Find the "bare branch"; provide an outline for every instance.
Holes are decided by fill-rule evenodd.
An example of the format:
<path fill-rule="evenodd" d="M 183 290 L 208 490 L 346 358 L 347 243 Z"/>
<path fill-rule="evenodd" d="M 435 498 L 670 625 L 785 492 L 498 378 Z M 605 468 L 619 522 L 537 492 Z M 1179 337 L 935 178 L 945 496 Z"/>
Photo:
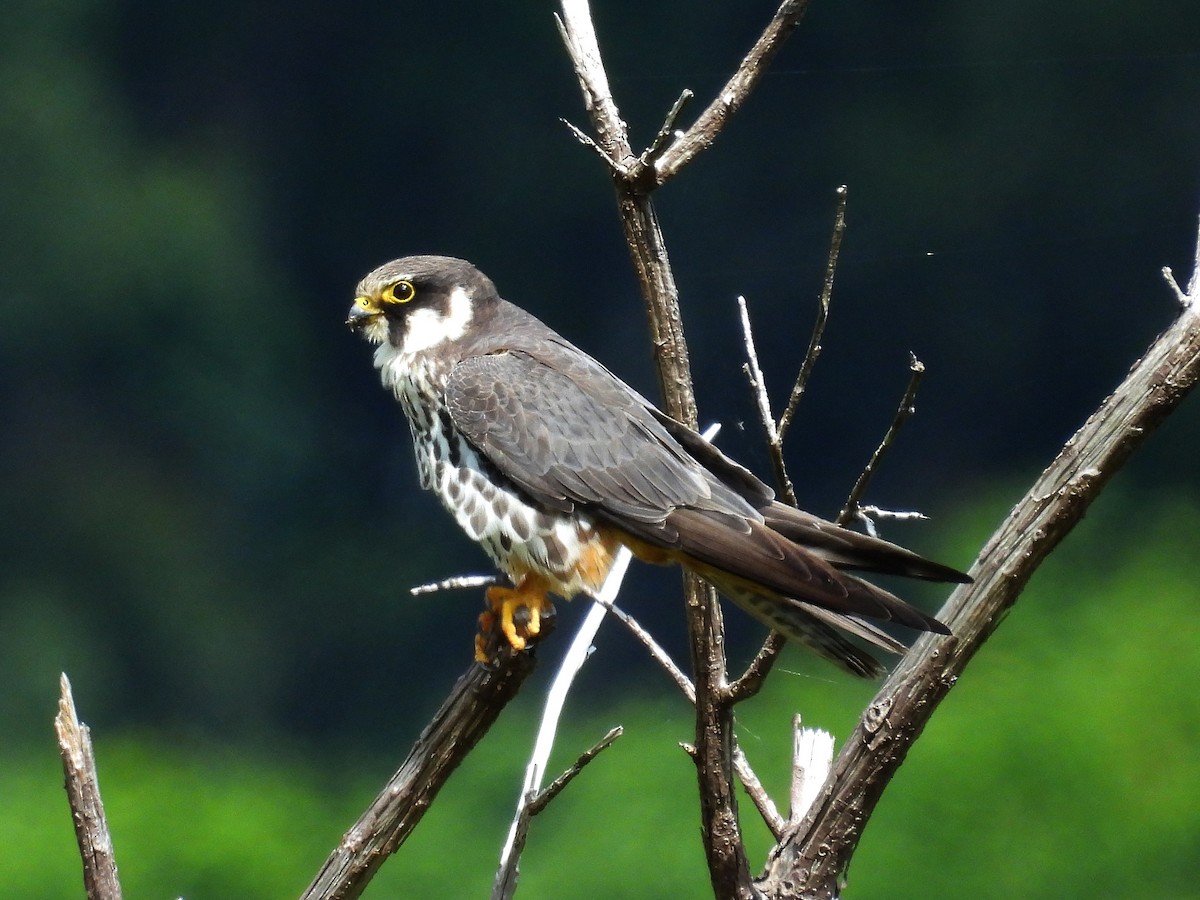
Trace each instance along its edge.
<path fill-rule="evenodd" d="M 739 777 L 747 794 L 755 805 L 768 828 L 776 840 L 782 839 L 787 823 L 750 766 L 745 754 L 740 745 L 734 748 L 734 761 Z"/>
<path fill-rule="evenodd" d="M 910 379 L 893 419 L 880 443 L 856 481 L 836 522 L 844 526 L 856 516 L 859 504 L 882 460 L 894 442 L 899 430 L 915 411 L 915 397 L 925 370 L 924 364 L 914 355 L 910 353 Z"/>
<path fill-rule="evenodd" d="M 613 744 L 623 733 L 623 726 L 615 726 L 590 748 L 582 753 L 574 763 L 549 785 L 540 791 L 529 803 L 529 809 L 532 816 L 538 814 L 593 760 L 604 750 Z"/>
<path fill-rule="evenodd" d="M 639 157 L 639 161 L 645 166 L 652 166 L 666 149 L 675 137 L 675 126 L 685 106 L 694 97 L 694 93 L 689 89 L 684 89 L 669 111 L 658 133 L 649 148 Z"/>
<path fill-rule="evenodd" d="M 805 0 L 786 0 L 726 89 L 683 137 L 669 146 L 653 168 L 627 161 L 632 155 L 626 129 L 609 90 L 587 0 L 562 0 L 562 30 L 599 142 L 612 160 L 635 171 L 615 181 L 620 219 L 646 306 L 665 413 L 694 428 L 697 420 L 688 353 L 678 301 L 678 292 L 649 190 L 673 175 L 715 137 L 728 115 L 740 105 L 783 40 L 797 24 L 806 4 Z M 720 608 L 714 591 L 690 573 L 684 577 L 684 595 L 696 692 L 696 762 L 700 799 L 701 826 L 712 888 L 718 896 L 742 899 L 756 897 L 738 821 L 736 795 L 733 789 L 733 713 L 726 683 L 726 659 Z"/>
<path fill-rule="evenodd" d="M 816 361 L 822 350 L 822 342 L 831 304 L 833 285 L 842 242 L 846 228 L 847 187 L 843 185 L 836 190 L 837 202 L 835 220 L 822 288 L 819 299 L 817 315 L 808 347 L 784 412 L 779 421 L 777 430 L 780 442 L 792 421 L 801 398 L 805 391 Z"/>
<path fill-rule="evenodd" d="M 406 760 L 331 854 L 301 899 L 334 898 L 341 900 L 358 897 L 384 860 L 401 846 L 451 774 L 484 735 L 535 667 L 535 657 L 529 652 L 512 653 L 503 645 L 496 661 L 490 665 L 475 663 L 459 678 L 449 696 L 416 741 Z"/>
<path fill-rule="evenodd" d="M 495 880 L 491 897 L 495 900 L 509 900 L 515 893 L 519 876 L 518 861 L 525 845 L 531 820 L 539 813 L 601 752 L 623 734 L 622 726 L 616 726 L 608 731 L 599 741 L 586 751 L 563 773 L 544 789 L 536 792 L 530 791 L 527 800 L 520 808 L 507 844 L 505 848 L 505 855 Z"/>
<path fill-rule="evenodd" d="M 702 833 L 712 886 L 717 895 L 741 898 L 752 897 L 749 866 L 739 828 L 732 766 L 733 720 L 731 707 L 724 701 L 725 659 L 720 610 L 715 593 L 695 576 L 684 575 L 684 596 L 697 696 L 695 736 Z M 629 180 L 616 182 L 620 219 L 646 306 L 665 413 L 694 428 L 697 420 L 687 347 L 678 302 L 678 291 L 655 210 L 644 188 Z M 564 23 L 577 68 L 593 66 L 603 71 L 585 0 L 564 0 Z M 590 74 L 580 77 L 589 111 L 602 143 L 617 160 L 628 155 L 628 137 L 612 103 L 589 103 L 587 86 L 598 79 Z M 572 21 L 588 19 L 576 29 Z"/>
<path fill-rule="evenodd" d="M 740 107 L 757 84 L 772 59 L 783 43 L 799 23 L 808 5 L 807 0 L 784 0 L 761 35 L 722 90 L 684 135 L 664 153 L 655 166 L 657 184 L 663 184 L 674 176 L 699 153 L 711 146 L 731 115 Z"/>
<path fill-rule="evenodd" d="M 970 572 L 976 580 L 955 590 L 938 617 L 952 629 L 954 637 L 922 636 L 880 690 L 838 756 L 825 790 L 804 818 L 771 853 L 760 887 L 776 898 L 831 896 L 883 791 L 934 711 L 1019 595 L 1036 568 L 1077 523 L 1116 471 L 1200 381 L 1200 305 L 1192 292 L 1191 301 L 1118 386 L 1068 442 L 984 547 Z M 1200 268 L 1200 240 L 1196 265 Z"/>
<path fill-rule="evenodd" d="M 89 900 L 120 900 L 122 895 L 111 838 L 100 794 L 97 771 L 89 729 L 78 718 L 69 681 L 65 673 L 60 675 L 60 692 L 59 709 L 54 722 L 64 769 L 66 790 L 71 808 L 74 827 L 83 865 L 84 884 Z"/>
<path fill-rule="evenodd" d="M 744 343 L 748 361 L 744 367 L 755 395 L 761 421 L 766 433 L 768 448 L 776 480 L 788 503 L 793 506 L 798 505 L 793 485 L 787 472 L 782 452 L 782 442 L 773 415 L 763 373 L 759 364 L 745 297 L 739 296 L 737 300 L 743 332 Z"/>
<path fill-rule="evenodd" d="M 437 582 L 431 582 L 410 588 L 410 594 L 416 596 L 443 591 L 482 587 L 495 584 L 498 579 L 493 575 L 464 575 L 450 577 Z"/>

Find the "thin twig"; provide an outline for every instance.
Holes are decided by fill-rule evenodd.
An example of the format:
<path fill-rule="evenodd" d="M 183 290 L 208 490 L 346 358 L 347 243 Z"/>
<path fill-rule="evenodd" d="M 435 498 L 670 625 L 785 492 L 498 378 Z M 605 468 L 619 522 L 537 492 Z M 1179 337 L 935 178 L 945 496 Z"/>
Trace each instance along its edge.
<path fill-rule="evenodd" d="M 1187 294 L 1179 285 L 1174 276 L 1173 269 L 1169 266 L 1164 266 L 1161 271 L 1164 278 L 1175 295 L 1177 301 L 1181 307 L 1186 307 L 1191 301 Z"/>
<path fill-rule="evenodd" d="M 647 630 L 632 616 L 616 605 L 608 605 L 608 609 L 648 651 L 652 657 L 665 671 L 691 704 L 696 704 L 695 689 L 691 680 Z"/>
<path fill-rule="evenodd" d="M 734 763 L 745 791 L 758 810 L 768 828 L 777 841 L 783 836 L 787 823 L 750 766 L 745 754 L 740 746 L 735 746 L 734 751 Z"/>
<path fill-rule="evenodd" d="M 772 631 L 768 636 L 754 658 L 743 673 L 729 687 L 729 692 L 734 702 L 740 702 L 750 698 L 759 692 L 787 642 L 785 637 L 778 632 Z"/>
<path fill-rule="evenodd" d="M 759 363 L 745 297 L 739 296 L 737 300 L 747 358 L 744 368 L 755 396 L 761 421 L 766 432 L 767 443 L 776 481 L 784 495 L 787 503 L 792 506 L 798 506 L 793 485 L 787 472 L 782 452 L 782 443 L 771 408 L 764 377 Z"/>
<path fill-rule="evenodd" d="M 882 460 L 894 442 L 899 430 L 915 411 L 915 397 L 925 370 L 924 364 L 914 355 L 910 353 L 910 378 L 905 391 L 890 425 L 881 441 L 856 481 L 836 521 L 840 525 L 846 525 L 856 516 L 859 504 Z"/>
<path fill-rule="evenodd" d="M 121 900 L 122 895 L 111 838 L 100 794 L 95 758 L 89 730 L 78 718 L 69 681 L 65 673 L 60 675 L 60 692 L 59 709 L 54 722 L 64 769 L 65 783 L 78 845 L 83 865 L 83 878 L 88 900 Z"/>
<path fill-rule="evenodd" d="M 861 523 L 866 533 L 872 537 L 878 537 L 877 520 L 908 521 L 925 520 L 929 517 L 918 511 L 905 511 L 884 509 L 874 505 L 859 505 L 854 512 L 853 518 Z"/>
<path fill-rule="evenodd" d="M 682 112 L 688 102 L 693 99 L 694 93 L 689 89 L 684 89 L 669 111 L 663 123 L 649 148 L 642 153 L 639 159 L 644 166 L 651 167 L 661 154 L 666 150 L 670 142 L 676 137 L 675 127 Z"/>
<path fill-rule="evenodd" d="M 1186 309 L 1200 299 L 1200 231 L 1198 231 L 1195 252 L 1196 264 L 1193 268 L 1186 291 L 1181 289 L 1174 276 L 1173 269 L 1169 266 L 1163 267 L 1162 274 L 1173 292 L 1181 308 Z"/>
<path fill-rule="evenodd" d="M 614 177 L 623 177 L 626 171 L 607 154 L 603 148 L 592 138 L 567 119 L 560 118 L 561 122 L 567 127 L 579 143 L 595 152 L 604 163 Z"/>
<path fill-rule="evenodd" d="M 592 761 L 604 750 L 613 744 L 624 732 L 622 726 L 618 725 L 609 730 L 605 735 L 590 748 L 584 751 L 571 766 L 550 784 L 536 794 L 531 800 L 528 807 L 530 815 L 537 815 Z"/>
<path fill-rule="evenodd" d="M 540 791 L 530 791 L 515 820 L 505 852 L 509 854 L 497 873 L 491 896 L 493 900 L 509 900 L 514 896 L 519 877 L 518 861 L 525 845 L 532 817 L 539 813 L 601 752 L 623 734 L 622 726 L 615 726 L 590 748 L 582 753 L 574 763 L 548 786 Z"/>
<path fill-rule="evenodd" d="M 612 605 L 609 610 L 634 636 L 669 675 L 690 703 L 694 705 L 696 701 L 695 688 L 691 681 L 647 630 L 633 617 L 619 607 Z M 733 761 L 734 770 L 766 824 L 778 838 L 777 828 L 782 822 L 775 805 L 767 794 L 745 756 L 738 746 L 735 739 Z M 752 690 L 747 687 L 739 687 L 744 677 L 730 686 L 730 693 L 739 692 L 735 700 L 745 699 L 757 691 L 757 686 Z M 773 663 L 774 655 L 760 664 L 763 678 Z M 691 756 L 695 757 L 695 746 L 690 744 L 682 744 Z M 773 632 L 767 644 L 785 639 Z"/>
<path fill-rule="evenodd" d="M 847 187 L 843 185 L 836 190 L 837 203 L 835 219 L 822 287 L 819 299 L 817 315 L 808 347 L 784 412 L 778 423 L 777 431 L 780 442 L 793 420 L 801 398 L 806 390 L 815 363 L 822 350 L 822 341 L 830 309 L 834 281 L 842 242 L 846 228 Z"/>
<path fill-rule="evenodd" d="M 497 582 L 497 577 L 493 575 L 465 575 L 451 577 L 435 582 L 427 583 L 410 588 L 410 594 L 416 596 L 448 590 L 475 588 L 492 585 Z"/>

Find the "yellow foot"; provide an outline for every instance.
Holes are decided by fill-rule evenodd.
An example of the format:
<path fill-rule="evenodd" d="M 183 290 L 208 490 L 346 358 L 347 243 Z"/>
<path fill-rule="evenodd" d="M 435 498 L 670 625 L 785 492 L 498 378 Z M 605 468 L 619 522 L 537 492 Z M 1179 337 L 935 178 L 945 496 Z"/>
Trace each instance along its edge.
<path fill-rule="evenodd" d="M 494 643 L 489 638 L 495 635 L 497 626 L 511 648 L 515 651 L 525 650 L 531 640 L 542 636 L 546 618 L 553 615 L 554 609 L 542 586 L 523 583 L 516 588 L 493 586 L 486 591 L 488 609 L 479 617 L 480 631 L 475 640 L 475 659 L 481 662 L 488 662 L 495 656 L 488 651 Z"/>

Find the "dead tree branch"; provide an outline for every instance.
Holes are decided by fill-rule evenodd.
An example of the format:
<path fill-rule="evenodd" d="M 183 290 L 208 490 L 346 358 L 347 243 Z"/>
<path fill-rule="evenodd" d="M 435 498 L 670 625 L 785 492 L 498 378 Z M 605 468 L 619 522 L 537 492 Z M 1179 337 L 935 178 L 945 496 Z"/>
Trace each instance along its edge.
<path fill-rule="evenodd" d="M 530 652 L 511 653 L 502 648 L 498 658 L 491 666 L 475 663 L 458 679 L 451 693 L 417 740 L 404 763 L 338 845 L 302 896 L 302 900 L 358 898 L 383 861 L 400 847 L 454 770 L 482 738 L 534 668 L 536 659 Z"/>
<path fill-rule="evenodd" d="M 611 729 L 591 747 L 583 752 L 572 765 L 545 788 L 527 794 L 515 820 L 508 844 L 505 849 L 506 855 L 499 869 L 494 883 L 492 895 L 493 900 L 508 900 L 515 895 L 519 873 L 518 862 L 526 841 L 529 827 L 533 817 L 539 813 L 574 780 L 590 762 L 611 745 L 623 734 L 623 727 L 618 725 Z"/>
<path fill-rule="evenodd" d="M 61 674 L 59 709 L 54 722 L 63 763 L 66 789 L 72 812 L 73 823 L 82 860 L 85 889 L 89 900 L 119 900 L 122 896 L 111 838 L 100 794 L 97 772 L 89 728 L 79 721 L 68 677 Z"/>
<path fill-rule="evenodd" d="M 900 429 L 915 412 L 915 398 L 925 371 L 925 366 L 915 355 L 910 353 L 910 379 L 894 416 L 880 443 L 872 455 L 853 486 L 840 514 L 836 520 L 837 524 L 845 526 L 856 517 L 861 517 L 861 501 L 872 478 L 878 469 L 884 457 L 893 444 Z"/>
<path fill-rule="evenodd" d="M 712 144 L 731 116 L 743 103 L 757 84 L 772 59 L 803 17 L 808 5 L 808 0 L 786 0 L 779 7 L 772 19 L 725 86 L 690 128 L 662 154 L 655 166 L 657 184 L 662 184 L 675 175 L 696 156 Z"/>
<path fill-rule="evenodd" d="M 772 852 L 758 887 L 773 898 L 828 898 L 836 896 L 839 877 L 848 864 L 865 826 L 883 791 L 942 699 L 1015 601 L 1035 569 L 1078 522 L 1106 484 L 1150 433 L 1176 409 L 1200 378 L 1200 238 L 1198 234 L 1194 272 L 1175 322 L 1156 339 L 1122 382 L 1067 443 L 983 548 L 971 571 L 976 583 L 956 588 L 939 616 L 953 631 L 953 637 L 923 636 L 874 698 L 840 753 L 823 793 L 806 816 Z"/>
<path fill-rule="evenodd" d="M 823 348 L 822 342 L 831 304 L 833 287 L 841 246 L 846 230 L 846 211 L 848 191 L 846 184 L 836 190 L 837 202 L 834 226 L 827 258 L 826 268 L 818 304 L 818 312 L 805 356 L 789 397 L 784 413 L 780 417 L 776 430 L 778 438 L 782 440 L 793 419 L 799 403 L 806 389 L 813 367 Z"/>

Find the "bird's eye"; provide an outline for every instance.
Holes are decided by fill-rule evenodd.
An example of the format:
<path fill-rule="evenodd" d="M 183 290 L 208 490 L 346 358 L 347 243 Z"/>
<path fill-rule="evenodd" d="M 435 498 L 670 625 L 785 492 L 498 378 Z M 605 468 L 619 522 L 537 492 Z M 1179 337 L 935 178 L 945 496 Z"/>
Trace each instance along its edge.
<path fill-rule="evenodd" d="M 412 300 L 415 295 L 415 290 L 413 284 L 409 281 L 404 280 L 396 283 L 387 287 L 382 294 L 382 299 L 388 303 L 406 303 Z"/>

